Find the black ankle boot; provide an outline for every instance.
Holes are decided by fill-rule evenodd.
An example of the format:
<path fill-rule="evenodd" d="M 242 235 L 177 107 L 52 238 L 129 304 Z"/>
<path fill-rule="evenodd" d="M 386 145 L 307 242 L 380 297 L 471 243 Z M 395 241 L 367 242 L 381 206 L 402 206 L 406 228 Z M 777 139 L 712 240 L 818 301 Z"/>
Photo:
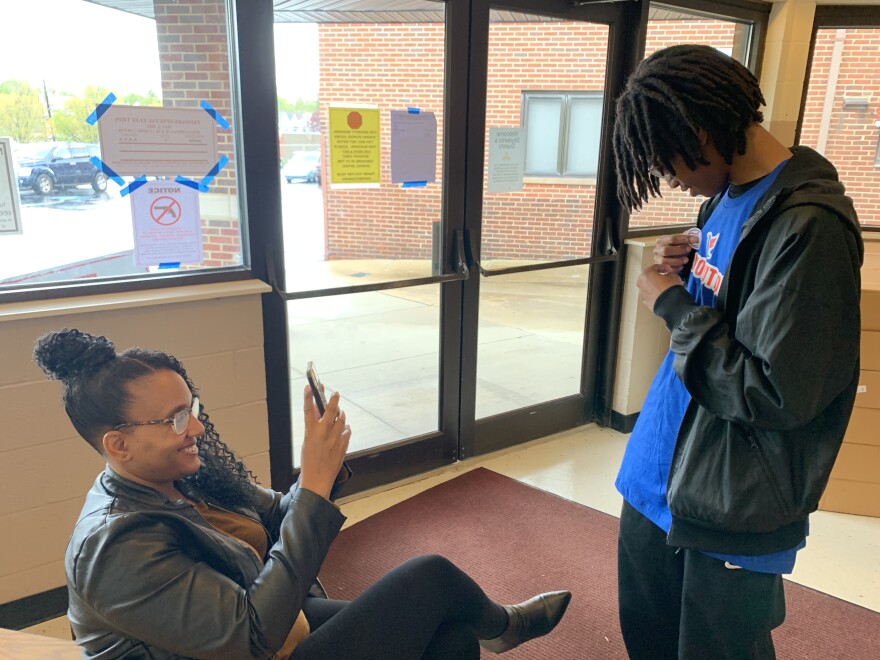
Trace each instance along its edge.
<path fill-rule="evenodd" d="M 549 633 L 560 621 L 566 610 L 571 598 L 571 591 L 557 591 L 541 594 L 516 605 L 503 606 L 508 614 L 509 620 L 507 628 L 501 635 L 492 639 L 480 641 L 480 645 L 487 650 L 496 653 L 503 653 L 529 640 Z"/>

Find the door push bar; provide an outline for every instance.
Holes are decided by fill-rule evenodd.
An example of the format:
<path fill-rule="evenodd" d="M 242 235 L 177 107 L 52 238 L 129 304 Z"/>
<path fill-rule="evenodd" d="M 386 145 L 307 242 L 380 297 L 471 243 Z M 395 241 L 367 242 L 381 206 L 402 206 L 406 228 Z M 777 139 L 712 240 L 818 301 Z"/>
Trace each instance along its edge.
<path fill-rule="evenodd" d="M 387 290 L 430 284 L 443 283 L 466 280 L 471 274 L 465 258 L 463 230 L 456 230 L 453 235 L 453 249 L 455 272 L 425 277 L 377 283 L 290 292 L 285 290 L 278 285 L 278 279 L 273 254 L 270 250 L 267 254 L 266 261 L 268 282 L 275 293 L 285 301 L 289 301 L 324 296 Z"/>

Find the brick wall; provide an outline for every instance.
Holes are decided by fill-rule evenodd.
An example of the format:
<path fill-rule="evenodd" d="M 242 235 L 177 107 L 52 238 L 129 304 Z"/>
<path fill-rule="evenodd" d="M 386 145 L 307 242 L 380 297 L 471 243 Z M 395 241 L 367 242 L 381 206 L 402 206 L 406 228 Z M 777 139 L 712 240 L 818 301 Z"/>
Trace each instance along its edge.
<path fill-rule="evenodd" d="M 385 24 L 326 24 L 318 26 L 320 72 L 319 95 L 322 132 L 326 135 L 329 104 L 361 103 L 376 104 L 381 111 L 381 189 L 329 190 L 330 168 L 326 140 L 322 139 L 322 179 L 328 259 L 372 257 L 391 258 L 430 258 L 432 223 L 441 219 L 441 190 L 439 182 L 423 188 L 404 189 L 390 183 L 390 111 L 416 107 L 436 114 L 438 128 L 437 144 L 442 146 L 444 123 L 443 111 L 444 27 L 438 24 L 393 25 Z M 438 145 L 437 181 L 442 177 L 442 154 Z"/>
<path fill-rule="evenodd" d="M 880 129 L 874 125 L 880 117 L 880 78 L 877 74 L 879 62 L 876 55 L 880 49 L 880 29 L 850 29 L 840 30 L 842 49 L 837 77 L 829 82 L 833 61 L 832 55 L 838 29 L 822 29 L 817 33 L 800 142 L 814 148 L 819 146 L 821 128 L 824 120 L 827 129 L 823 154 L 835 164 L 859 215 L 862 225 L 880 226 L 880 170 L 876 162 Z M 867 107 L 844 107 L 845 98 L 868 98 Z M 823 107 L 830 92 L 829 83 L 833 89 L 831 112 L 823 119 Z"/>
<path fill-rule="evenodd" d="M 324 130 L 330 103 L 370 103 L 378 105 L 382 114 L 381 187 L 377 190 L 329 190 L 329 159 L 325 157 L 324 195 L 328 258 L 431 258 L 431 223 L 440 220 L 442 157 L 444 28 L 437 24 L 401 25 L 323 25 L 319 27 L 320 72 L 320 111 Z M 490 31 L 489 80 L 487 94 L 487 127 L 519 127 L 522 91 L 601 91 L 604 85 L 607 37 L 606 26 L 581 23 L 537 22 L 533 23 L 492 23 Z M 591 182 L 568 183 L 527 180 L 521 192 L 484 195 L 482 259 L 555 259 L 589 255 L 593 221 L 595 185 Z M 390 132 L 388 111 L 413 105 L 438 114 L 438 182 L 423 189 L 405 189 L 390 184 Z M 692 40 L 697 33 L 703 43 L 730 47 L 735 26 L 719 21 L 701 20 L 652 24 L 650 49 Z M 696 206 L 690 198 L 683 200 L 670 195 L 638 216 L 636 224 L 645 226 L 693 220 Z"/>
<path fill-rule="evenodd" d="M 153 0 L 161 71 L 163 104 L 167 107 L 199 108 L 201 100 L 205 100 L 231 123 L 232 115 L 225 7 L 223 0 Z M 237 196 L 235 157 L 232 130 L 224 130 L 217 124 L 218 154 L 227 156 L 230 161 L 210 185 L 210 193 L 200 195 L 204 259 L 203 266 L 220 267 L 240 264 L 242 251 L 240 226 L 235 203 L 210 204 L 221 196 L 225 199 Z M 213 208 L 223 209 L 219 212 L 212 212 Z"/>

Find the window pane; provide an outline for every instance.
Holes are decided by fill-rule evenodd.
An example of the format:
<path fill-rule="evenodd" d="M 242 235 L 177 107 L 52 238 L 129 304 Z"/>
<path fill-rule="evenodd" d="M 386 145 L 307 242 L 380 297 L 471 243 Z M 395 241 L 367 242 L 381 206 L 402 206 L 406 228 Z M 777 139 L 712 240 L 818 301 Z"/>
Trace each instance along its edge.
<path fill-rule="evenodd" d="M 695 15 L 682 9 L 651 2 L 646 43 L 645 56 L 649 55 L 665 47 L 683 43 L 702 44 L 712 46 L 743 63 L 747 63 L 752 33 L 752 23 Z M 642 210 L 631 215 L 629 225 L 630 229 L 695 222 L 698 209 L 704 198 L 693 198 L 683 191 L 670 189 L 664 181 L 660 182 L 662 198 L 652 198 Z"/>
<path fill-rule="evenodd" d="M 591 256 L 596 192 L 595 180 L 588 176 L 560 176 L 557 150 L 560 144 L 561 116 L 565 98 L 589 99 L 600 95 L 606 86 L 609 29 L 607 25 L 504 12 L 490 23 L 485 146 L 488 156 L 484 170 L 483 190 L 481 266 L 493 269 Z M 524 180 L 497 192 L 490 187 L 489 166 L 492 156 L 491 133 L 494 129 L 524 133 L 527 154 Z M 533 171 L 530 157 L 538 149 L 551 149 L 544 172 Z M 575 142 L 583 130 L 575 128 Z M 584 117 L 583 108 L 578 108 L 577 117 Z"/>
<path fill-rule="evenodd" d="M 527 132 L 525 174 L 558 174 L 558 160 L 559 134 L 561 126 L 561 115 L 562 99 L 558 97 L 546 97 L 528 96 L 527 108 L 526 130 Z"/>
<path fill-rule="evenodd" d="M 311 298 L 287 303 L 291 362 L 292 424 L 294 441 L 293 464 L 299 466 L 303 436 L 302 393 L 306 384 L 305 369 L 309 361 L 313 361 L 329 396 L 337 390 L 341 395 L 341 405 L 353 430 L 348 452 L 352 453 L 438 430 L 439 419 L 440 284 L 384 291 Z"/>
<path fill-rule="evenodd" d="M 878 147 L 880 140 L 880 113 L 877 102 L 880 91 L 880 79 L 877 74 L 880 64 L 880 28 L 824 28 L 817 31 L 801 130 L 800 143 L 815 149 L 827 157 L 836 167 L 849 195 L 853 200 L 862 226 L 880 227 L 880 163 Z"/>
<path fill-rule="evenodd" d="M 576 394 L 580 389 L 585 320 L 588 298 L 589 266 L 576 266 L 485 278 L 481 282 L 479 316 L 479 339 L 477 365 L 476 418 L 482 418 Z"/>
<path fill-rule="evenodd" d="M 440 250 L 435 240 L 442 220 L 442 158 L 444 123 L 445 41 L 444 4 L 426 0 L 407 3 L 425 22 L 346 22 L 314 23 L 312 12 L 276 12 L 275 37 L 276 77 L 279 106 L 279 142 L 281 150 L 282 217 L 287 274 L 286 286 L 289 291 L 313 290 L 432 276 L 432 259 Z M 368 142 L 365 152 L 375 165 L 370 180 L 346 184 L 342 177 L 352 172 L 343 157 L 343 141 L 334 146 L 333 140 L 348 129 L 337 113 L 342 107 L 363 117 L 364 127 L 379 138 Z M 415 179 L 391 157 L 401 152 L 397 141 L 402 131 L 392 132 L 392 122 L 411 111 L 435 129 L 419 146 L 422 168 Z M 408 186 L 398 178 L 407 175 Z"/>
<path fill-rule="evenodd" d="M 602 98 L 580 98 L 576 97 L 571 100 L 566 157 L 567 159 L 565 175 L 595 175 L 597 171 L 600 138 L 601 134 Z"/>
<path fill-rule="evenodd" d="M 139 275 L 160 270 L 195 270 L 238 266 L 243 264 L 238 195 L 226 0 L 179 0 L 175 2 L 41 0 L 38 12 L 27 2 L 0 3 L 0 24 L 7 26 L 0 44 L 0 137 L 12 138 L 13 180 L 18 189 L 21 213 L 17 223 L 4 216 L 0 220 L 0 286 Z M 101 145 L 98 136 L 122 105 L 158 119 L 150 126 L 168 125 L 168 115 L 194 117 L 204 128 L 198 139 L 199 149 L 215 158 L 204 158 L 202 169 L 181 165 L 179 170 L 159 172 L 158 162 L 168 160 L 185 139 L 183 131 L 166 132 L 157 152 L 130 173 L 120 170 L 118 177 L 91 162 L 92 155 L 109 165 L 108 148 L 123 145 L 118 138 Z M 144 151 L 158 132 L 142 131 L 130 141 Z M 87 121 L 111 93 L 117 98 L 96 121 Z"/>
<path fill-rule="evenodd" d="M 427 0 L 406 3 L 422 22 L 395 22 L 391 12 L 382 12 L 382 20 L 359 22 L 358 12 L 338 12 L 336 21 L 316 24 L 314 12 L 290 10 L 275 12 L 275 54 L 281 160 L 280 171 L 286 286 L 289 291 L 328 289 L 432 276 L 432 257 L 438 254 L 442 212 L 445 57 L 445 4 Z M 307 363 L 312 360 L 329 392 L 338 390 L 353 433 L 348 453 L 368 450 L 439 429 L 440 367 L 440 284 L 373 292 L 322 296 L 288 302 L 293 458 L 299 464 L 303 429 L 301 400 Z M 349 129 L 362 132 L 364 148 L 376 165 L 360 183 L 339 183 L 352 172 L 351 159 L 341 158 L 347 145 L 338 138 Z M 404 186 L 398 159 L 407 127 L 397 123 L 402 117 L 425 138 L 409 151 L 423 156 L 417 180 L 411 168 L 403 168 Z"/>

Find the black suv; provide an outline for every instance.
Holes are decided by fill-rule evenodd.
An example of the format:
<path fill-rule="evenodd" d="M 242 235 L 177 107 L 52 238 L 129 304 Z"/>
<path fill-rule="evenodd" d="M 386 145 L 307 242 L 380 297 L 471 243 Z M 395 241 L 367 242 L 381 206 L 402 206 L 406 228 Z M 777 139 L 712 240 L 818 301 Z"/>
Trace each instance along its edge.
<path fill-rule="evenodd" d="M 99 145 L 82 143 L 41 142 L 41 143 L 20 144 L 15 151 L 17 169 L 18 185 L 21 190 L 32 189 L 37 195 L 47 195 L 57 188 L 90 184 L 95 192 L 106 192 L 108 181 L 106 175 L 88 160 L 93 156 L 100 157 Z"/>

